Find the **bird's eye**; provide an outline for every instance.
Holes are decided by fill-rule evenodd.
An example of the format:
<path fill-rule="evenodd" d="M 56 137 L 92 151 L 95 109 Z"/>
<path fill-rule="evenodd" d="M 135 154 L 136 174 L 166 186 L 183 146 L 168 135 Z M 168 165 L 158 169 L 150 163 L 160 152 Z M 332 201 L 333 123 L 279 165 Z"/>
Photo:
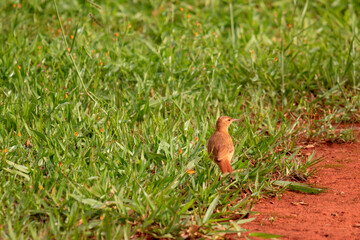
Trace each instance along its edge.
<path fill-rule="evenodd" d="M 231 119 L 228 119 L 228 121 L 231 121 Z"/>

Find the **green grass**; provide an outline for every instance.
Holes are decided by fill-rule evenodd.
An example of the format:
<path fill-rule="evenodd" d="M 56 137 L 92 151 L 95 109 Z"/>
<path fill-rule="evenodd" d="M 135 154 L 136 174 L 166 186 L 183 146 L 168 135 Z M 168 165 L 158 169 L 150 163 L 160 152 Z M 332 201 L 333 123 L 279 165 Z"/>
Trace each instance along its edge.
<path fill-rule="evenodd" d="M 123 239 L 151 237 L 210 237 L 231 232 L 241 235 L 245 230 L 241 225 L 255 200 L 267 194 L 278 194 L 289 184 L 273 184 L 307 178 L 313 159 L 299 157 L 295 139 L 305 130 L 308 138 L 322 135 L 327 126 L 336 123 L 354 123 L 359 121 L 359 43 L 358 31 L 360 9 L 356 1 L 255 1 L 189 1 L 100 1 L 93 3 L 86 1 L 57 1 L 58 15 L 53 1 L 32 0 L 20 2 L 6 0 L 0 4 L 0 16 L 3 20 L 0 29 L 0 239 L 103 239 Z M 221 114 L 244 119 L 240 124 L 232 124 L 230 131 L 237 148 L 232 165 L 237 172 L 232 177 L 223 176 L 207 156 L 205 145 L 214 130 L 215 121 Z M 349 132 L 343 139 L 354 139 Z"/>

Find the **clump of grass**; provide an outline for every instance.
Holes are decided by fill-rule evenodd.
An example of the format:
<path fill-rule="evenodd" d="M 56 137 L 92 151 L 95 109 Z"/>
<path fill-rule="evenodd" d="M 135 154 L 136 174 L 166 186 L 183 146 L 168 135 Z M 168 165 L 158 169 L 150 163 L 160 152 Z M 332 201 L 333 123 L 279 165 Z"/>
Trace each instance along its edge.
<path fill-rule="evenodd" d="M 0 25 L 0 180 L 0 236 L 5 239 L 36 238 L 113 238 L 123 239 L 152 237 L 161 238 L 185 237 L 194 238 L 245 232 L 241 225 L 250 219 L 244 219 L 251 210 L 253 199 L 268 194 L 275 194 L 289 186 L 280 181 L 306 178 L 308 166 L 313 160 L 297 157 L 296 138 L 301 117 L 330 105 L 334 112 L 343 113 L 343 121 L 354 121 L 359 108 L 358 94 L 359 42 L 356 36 L 359 11 L 358 5 L 339 2 L 333 3 L 331 9 L 320 2 L 302 2 L 234 3 L 207 1 L 172 3 L 135 1 L 121 4 L 115 1 L 105 3 L 64 1 L 58 2 L 40 1 L 12 2 L 7 0 L 0 7 L 0 16 L 7 24 Z M 236 156 L 232 166 L 239 171 L 232 178 L 221 176 L 208 157 L 204 147 L 213 130 L 215 121 L 221 115 L 243 118 L 243 123 L 230 129 L 236 145 Z"/>

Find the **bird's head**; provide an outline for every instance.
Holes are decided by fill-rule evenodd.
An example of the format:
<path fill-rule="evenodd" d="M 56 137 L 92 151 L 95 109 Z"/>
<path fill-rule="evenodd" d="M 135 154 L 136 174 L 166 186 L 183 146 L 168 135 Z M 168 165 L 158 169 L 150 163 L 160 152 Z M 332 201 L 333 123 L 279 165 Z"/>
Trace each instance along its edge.
<path fill-rule="evenodd" d="M 240 121 L 240 119 L 234 119 L 228 116 L 223 116 L 219 117 L 216 123 L 216 130 L 225 129 L 227 130 L 231 123 L 235 121 Z"/>

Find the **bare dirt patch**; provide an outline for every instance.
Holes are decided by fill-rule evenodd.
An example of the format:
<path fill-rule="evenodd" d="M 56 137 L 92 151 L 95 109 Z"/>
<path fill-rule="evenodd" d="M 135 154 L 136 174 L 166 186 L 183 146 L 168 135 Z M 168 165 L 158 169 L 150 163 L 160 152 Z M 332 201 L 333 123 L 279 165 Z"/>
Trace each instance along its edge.
<path fill-rule="evenodd" d="M 259 212 L 256 219 L 252 222 L 241 225 L 252 232 L 263 232 L 283 235 L 285 239 L 360 239 L 360 144 L 359 140 L 353 143 L 342 143 L 344 144 L 333 143 L 315 144 L 316 157 L 324 157 L 323 161 L 316 165 L 317 171 L 309 180 L 309 183 L 328 188 L 326 192 L 318 195 L 290 192 L 286 192 L 280 196 L 280 200 L 276 198 L 261 199 L 254 207 L 253 211 Z M 303 150 L 309 152 L 314 149 Z"/>

